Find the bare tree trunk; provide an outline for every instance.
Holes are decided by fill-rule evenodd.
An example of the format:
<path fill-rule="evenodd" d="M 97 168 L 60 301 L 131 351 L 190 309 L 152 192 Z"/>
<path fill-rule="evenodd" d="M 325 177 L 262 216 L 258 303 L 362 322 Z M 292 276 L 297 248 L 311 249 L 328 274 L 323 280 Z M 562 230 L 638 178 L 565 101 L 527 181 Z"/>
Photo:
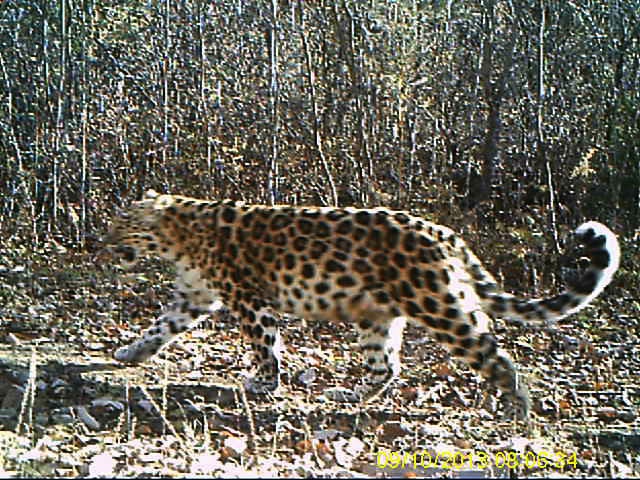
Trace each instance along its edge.
<path fill-rule="evenodd" d="M 336 189 L 332 174 L 327 163 L 323 147 L 323 140 L 322 140 L 315 85 L 315 74 L 313 68 L 313 64 L 307 36 L 305 29 L 304 12 L 304 6 L 301 4 L 301 20 L 300 29 L 305 57 L 306 58 L 307 78 L 309 85 L 310 98 L 312 107 L 312 117 L 315 148 L 330 189 L 330 203 L 333 207 L 338 205 L 338 201 Z"/>
<path fill-rule="evenodd" d="M 271 156 L 268 168 L 267 181 L 267 196 L 269 205 L 274 205 L 277 201 L 279 197 L 278 173 L 278 139 L 280 119 L 279 112 L 279 89 L 278 66 L 278 37 L 279 33 L 278 14 L 278 0 L 272 0 L 271 5 L 271 27 L 269 31 L 270 49 L 270 69 L 271 73 L 270 86 L 271 140 Z"/>
<path fill-rule="evenodd" d="M 213 120 L 209 112 L 207 97 L 205 93 L 207 82 L 207 56 L 205 40 L 205 31 L 206 13 L 205 2 L 199 1 L 196 6 L 197 10 L 198 26 L 197 30 L 198 44 L 198 59 L 199 69 L 198 84 L 199 101 L 198 112 L 200 128 L 205 142 L 206 160 L 206 167 L 207 175 L 203 182 L 207 193 L 210 194 L 215 182 L 214 181 L 216 174 L 213 170 L 212 153 L 212 140 Z M 216 196 L 220 192 L 215 192 Z"/>
<path fill-rule="evenodd" d="M 505 46 L 501 69 L 496 65 L 495 58 L 494 32 L 496 27 L 495 0 L 486 0 L 484 4 L 485 8 L 484 17 L 484 31 L 482 47 L 481 80 L 488 111 L 486 122 L 486 129 L 482 153 L 483 159 L 482 177 L 483 181 L 481 196 L 481 200 L 488 200 L 491 195 L 492 183 L 494 179 L 496 166 L 498 162 L 498 142 L 502 127 L 501 116 L 501 107 L 506 90 L 506 84 L 511 72 L 516 36 L 516 26 L 513 5 L 509 1 L 509 7 L 511 19 L 511 27 L 510 38 Z"/>
<path fill-rule="evenodd" d="M 164 35 L 164 45 L 162 69 L 162 97 L 163 119 L 162 157 L 162 168 L 164 172 L 168 171 L 169 130 L 169 69 L 170 37 L 169 33 L 170 27 L 170 0 L 165 0 L 164 9 L 164 23 L 163 27 Z M 163 182 L 167 183 L 167 187 L 170 182 L 166 174 Z"/>
<path fill-rule="evenodd" d="M 35 155 L 35 163 L 45 162 L 47 147 L 51 142 L 51 134 L 49 130 L 49 126 L 54 114 L 54 107 L 52 104 L 52 96 L 50 91 L 52 83 L 51 74 L 51 60 L 49 56 L 49 43 L 50 39 L 49 26 L 49 16 L 48 5 L 45 1 L 42 6 L 43 13 L 42 28 L 42 34 L 43 42 L 42 46 L 43 70 L 42 96 L 45 101 L 45 112 L 36 112 Z M 38 217 L 45 217 L 46 208 L 47 190 L 37 176 L 34 176 L 32 182 L 32 197 L 33 201 L 32 212 L 32 233 L 33 248 L 36 248 L 39 244 L 41 232 L 38 223 Z M 50 225 L 48 220 L 47 225 L 47 230 L 50 230 Z"/>
<path fill-rule="evenodd" d="M 18 142 L 14 123 L 13 102 L 14 102 L 9 77 L 2 52 L 0 52 L 0 69 L 7 94 L 7 117 L 9 124 L 9 132 L 10 138 L 15 154 L 16 165 L 13 165 L 9 156 L 5 160 L 7 176 L 7 181 L 10 182 L 9 187 L 12 192 L 17 192 L 24 189 L 23 169 L 21 148 Z M 17 195 L 9 195 L 9 204 L 7 210 L 12 213 L 16 207 Z M 0 230 L 4 226 L 0 224 Z M 29 192 L 25 191 L 26 197 Z"/>
<path fill-rule="evenodd" d="M 544 119 L 545 89 L 545 45 L 544 40 L 546 17 L 545 0 L 539 0 L 540 15 L 538 37 L 538 89 L 536 130 L 537 136 L 537 144 L 536 153 L 539 166 L 545 164 L 545 169 L 549 194 L 549 218 L 553 241 L 553 246 L 556 254 L 560 252 L 559 244 L 555 200 L 555 193 L 552 170 L 550 162 L 546 155 L 544 132 Z"/>
<path fill-rule="evenodd" d="M 483 19 L 484 27 L 482 49 L 481 78 L 484 93 L 484 97 L 487 104 L 488 110 L 483 148 L 483 161 L 482 174 L 483 182 L 481 195 L 483 200 L 489 200 L 491 193 L 491 189 L 497 158 L 497 140 L 499 124 L 499 105 L 496 105 L 495 91 L 492 85 L 492 78 L 494 50 L 493 39 L 493 32 L 495 20 L 495 0 L 485 0 L 484 5 Z"/>
<path fill-rule="evenodd" d="M 57 213 L 59 201 L 59 164 L 66 126 L 65 111 L 65 107 L 64 103 L 66 94 L 65 90 L 66 86 L 66 74 L 68 33 L 67 30 L 67 4 L 66 0 L 60 0 L 60 55 L 59 59 L 60 65 L 57 110 L 54 154 L 52 160 L 52 203 L 51 207 L 52 213 L 49 225 L 49 233 L 57 227 Z"/>
<path fill-rule="evenodd" d="M 359 199 L 362 204 L 368 204 L 370 198 L 369 194 L 372 189 L 373 169 L 373 162 L 369 135 L 370 131 L 368 116 L 370 104 L 369 95 L 371 88 L 371 82 L 366 72 L 366 65 L 363 50 L 356 46 L 356 30 L 362 27 L 358 24 L 359 20 L 351 10 L 347 1 L 343 0 L 342 6 L 349 20 L 349 68 L 351 76 L 351 94 L 354 99 L 357 122 L 355 135 L 356 143 L 355 155 L 359 189 Z"/>
<path fill-rule="evenodd" d="M 87 221 L 87 203 L 88 177 L 87 173 L 88 167 L 88 154 L 87 149 L 88 127 L 88 102 L 86 92 L 88 87 L 87 68 L 88 68 L 86 59 L 92 55 L 88 51 L 87 35 L 82 35 L 82 44 L 83 60 L 81 66 L 81 115 L 81 146 L 80 199 L 80 215 L 77 241 L 82 249 L 85 245 Z M 87 10 L 85 5 L 82 5 L 82 23 L 86 29 L 87 24 Z"/>

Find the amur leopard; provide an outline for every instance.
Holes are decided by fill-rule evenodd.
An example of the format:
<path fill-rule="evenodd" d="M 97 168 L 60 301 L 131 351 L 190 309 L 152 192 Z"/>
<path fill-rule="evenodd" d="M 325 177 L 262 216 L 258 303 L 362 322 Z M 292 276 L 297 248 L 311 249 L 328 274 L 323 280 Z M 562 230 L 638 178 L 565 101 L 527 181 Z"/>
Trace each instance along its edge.
<path fill-rule="evenodd" d="M 372 209 L 246 205 L 236 201 L 207 201 L 175 195 L 162 195 L 151 190 L 115 221 L 106 242 L 130 263 L 140 255 L 155 255 L 175 263 L 178 274 L 174 302 L 137 341 L 116 351 L 114 357 L 120 362 L 139 363 L 154 355 L 203 315 L 226 309 L 240 321 L 242 332 L 253 346 L 258 370 L 247 386 L 257 394 L 278 388 L 282 345 L 277 327 L 280 312 L 353 324 L 357 330 L 368 373 L 361 386 L 365 392 L 396 377 L 400 370 L 400 351 L 406 319 L 425 328 L 438 341 L 502 391 L 509 413 L 526 419 L 531 405 L 527 390 L 508 354 L 500 349 L 489 330 L 492 316 L 538 325 L 567 316 L 586 306 L 609 284 L 619 264 L 620 252 L 616 237 L 606 226 L 593 221 L 582 224 L 575 232 L 590 262 L 583 275 L 559 294 L 543 299 L 525 299 L 500 291 L 494 279 L 460 237 L 451 230 L 405 212 L 379 208 Z"/>

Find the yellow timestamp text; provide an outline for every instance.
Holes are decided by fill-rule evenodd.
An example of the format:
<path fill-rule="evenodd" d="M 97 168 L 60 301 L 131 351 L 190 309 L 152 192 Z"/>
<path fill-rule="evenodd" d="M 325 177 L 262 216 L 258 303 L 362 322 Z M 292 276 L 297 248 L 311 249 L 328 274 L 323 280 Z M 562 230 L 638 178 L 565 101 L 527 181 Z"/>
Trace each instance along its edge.
<path fill-rule="evenodd" d="M 482 451 L 460 452 L 444 451 L 433 453 L 427 451 L 411 452 L 405 452 L 385 450 L 377 451 L 377 467 L 383 469 L 394 469 L 410 467 L 436 468 L 453 470 L 472 469 L 502 468 L 515 469 L 519 468 L 532 469 L 538 469 L 553 468 L 562 470 L 570 467 L 577 468 L 577 457 L 576 453 L 541 451 L 537 453 L 531 451 L 522 453 L 513 451 L 504 451 L 490 452 Z"/>

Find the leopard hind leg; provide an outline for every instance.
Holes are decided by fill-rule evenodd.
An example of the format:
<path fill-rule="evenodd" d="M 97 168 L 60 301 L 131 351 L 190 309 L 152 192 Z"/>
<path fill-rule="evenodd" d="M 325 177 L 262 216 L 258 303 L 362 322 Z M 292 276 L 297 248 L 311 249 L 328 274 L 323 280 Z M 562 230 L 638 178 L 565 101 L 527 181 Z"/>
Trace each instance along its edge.
<path fill-rule="evenodd" d="M 462 359 L 490 383 L 502 391 L 505 406 L 504 417 L 523 419 L 528 417 L 530 409 L 530 401 L 527 388 L 509 355 L 503 350 L 498 348 L 496 338 L 485 329 L 491 322 L 490 318 L 483 312 L 478 310 L 467 314 L 462 314 L 454 320 L 450 318 L 431 315 L 421 315 L 419 319 L 422 324 L 428 328 L 433 336 L 450 351 L 453 356 Z"/>

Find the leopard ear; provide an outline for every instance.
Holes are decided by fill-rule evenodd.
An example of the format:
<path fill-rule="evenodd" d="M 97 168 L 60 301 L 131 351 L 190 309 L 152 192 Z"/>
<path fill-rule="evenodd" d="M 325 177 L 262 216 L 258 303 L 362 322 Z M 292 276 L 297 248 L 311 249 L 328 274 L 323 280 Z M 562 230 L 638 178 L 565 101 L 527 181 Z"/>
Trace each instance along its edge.
<path fill-rule="evenodd" d="M 145 192 L 143 200 L 144 199 L 154 199 L 158 197 L 159 195 L 159 193 L 152 189 L 150 189 Z"/>

